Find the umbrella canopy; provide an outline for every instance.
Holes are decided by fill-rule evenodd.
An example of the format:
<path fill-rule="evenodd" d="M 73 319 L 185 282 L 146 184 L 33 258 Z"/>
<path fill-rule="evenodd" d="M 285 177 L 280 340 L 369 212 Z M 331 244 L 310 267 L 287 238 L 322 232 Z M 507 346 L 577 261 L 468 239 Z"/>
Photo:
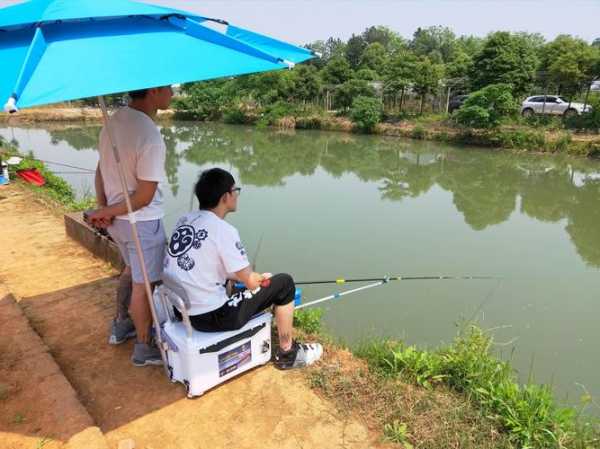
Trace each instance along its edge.
<path fill-rule="evenodd" d="M 33 0 L 22 4 L 0 9 L 0 59 L 2 66 L 0 73 L 0 103 L 8 110 L 152 87 L 288 68 L 313 57 L 313 53 L 309 50 L 231 25 L 222 20 L 203 17 L 193 13 L 126 0 Z"/>

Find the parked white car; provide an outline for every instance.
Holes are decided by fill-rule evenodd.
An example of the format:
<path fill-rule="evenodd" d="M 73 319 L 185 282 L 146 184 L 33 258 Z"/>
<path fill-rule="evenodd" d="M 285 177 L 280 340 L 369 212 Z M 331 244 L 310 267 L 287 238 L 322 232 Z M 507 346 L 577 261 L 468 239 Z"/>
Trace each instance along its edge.
<path fill-rule="evenodd" d="M 569 116 L 574 115 L 578 115 L 584 112 L 590 112 L 592 108 L 588 105 L 584 108 L 584 103 L 569 103 L 569 101 L 562 97 L 558 96 L 547 96 L 544 103 L 544 96 L 532 96 L 525 99 L 522 104 L 521 110 L 521 114 L 526 117 L 536 114 L 545 114 Z"/>

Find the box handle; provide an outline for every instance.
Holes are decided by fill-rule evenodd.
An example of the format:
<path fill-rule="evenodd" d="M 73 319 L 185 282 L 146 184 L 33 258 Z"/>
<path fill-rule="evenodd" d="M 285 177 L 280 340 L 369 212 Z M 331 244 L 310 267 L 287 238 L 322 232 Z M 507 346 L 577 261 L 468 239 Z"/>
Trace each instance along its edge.
<path fill-rule="evenodd" d="M 217 352 L 230 345 L 241 340 L 251 337 L 258 333 L 261 330 L 266 327 L 266 323 L 262 323 L 262 324 L 233 336 L 225 339 L 219 342 L 201 349 L 199 351 L 200 354 L 210 353 Z"/>

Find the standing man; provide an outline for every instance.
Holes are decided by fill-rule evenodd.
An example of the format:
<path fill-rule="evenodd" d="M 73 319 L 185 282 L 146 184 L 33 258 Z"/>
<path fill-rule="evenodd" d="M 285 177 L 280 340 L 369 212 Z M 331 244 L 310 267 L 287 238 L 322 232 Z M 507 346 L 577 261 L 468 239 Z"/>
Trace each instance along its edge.
<path fill-rule="evenodd" d="M 195 187 L 195 193 L 199 201 L 200 210 L 187 214 L 178 221 L 168 246 L 164 270 L 185 290 L 192 306 L 188 311 L 192 326 L 197 330 L 207 332 L 229 331 L 241 328 L 256 314 L 273 306 L 279 338 L 279 345 L 274 364 L 281 369 L 299 368 L 312 364 L 322 356 L 321 344 L 301 344 L 293 340 L 293 324 L 295 285 L 291 276 L 287 274 L 259 274 L 252 270 L 238 232 L 232 225 L 225 221 L 226 214 L 236 211 L 241 187 L 236 187 L 234 177 L 225 170 L 214 168 L 202 173 Z M 229 297 L 226 292 L 226 283 L 229 278 L 243 283 L 248 288 Z"/>
<path fill-rule="evenodd" d="M 168 108 L 173 94 L 170 86 L 130 92 L 131 102 L 113 114 L 109 121 L 114 143 L 118 149 L 135 218 L 150 283 L 160 281 L 166 241 L 162 219 L 164 215 L 160 185 L 166 177 L 165 170 L 166 146 L 154 121 L 157 111 Z M 137 338 L 131 360 L 135 366 L 157 365 L 162 364 L 161 352 L 151 341 L 152 318 L 144 283 L 140 261 L 137 254 L 123 194 L 118 169 L 106 127 L 100 132 L 99 147 L 100 160 L 96 172 L 95 184 L 99 208 L 88 216 L 90 221 L 97 226 L 106 228 L 118 246 L 126 265 L 120 283 L 125 284 L 130 275 L 132 280 L 131 302 L 129 306 L 129 313 L 133 322 L 119 312 L 113 323 L 109 343 L 119 344 L 135 333 Z"/>

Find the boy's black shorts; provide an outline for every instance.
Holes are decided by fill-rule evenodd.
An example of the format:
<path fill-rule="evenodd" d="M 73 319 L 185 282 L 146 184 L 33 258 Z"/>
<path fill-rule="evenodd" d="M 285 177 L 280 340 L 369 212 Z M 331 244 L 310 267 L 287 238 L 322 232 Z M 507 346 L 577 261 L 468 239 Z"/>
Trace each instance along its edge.
<path fill-rule="evenodd" d="M 236 330 L 242 327 L 256 314 L 274 305 L 286 305 L 294 300 L 295 292 L 295 284 L 290 274 L 280 273 L 270 278 L 271 282 L 269 287 L 262 287 L 254 294 L 250 291 L 245 289 L 232 294 L 229 300 L 220 308 L 205 314 L 190 316 L 190 320 L 193 328 L 203 332 L 215 332 Z M 180 314 L 175 308 L 175 315 L 181 319 Z"/>

